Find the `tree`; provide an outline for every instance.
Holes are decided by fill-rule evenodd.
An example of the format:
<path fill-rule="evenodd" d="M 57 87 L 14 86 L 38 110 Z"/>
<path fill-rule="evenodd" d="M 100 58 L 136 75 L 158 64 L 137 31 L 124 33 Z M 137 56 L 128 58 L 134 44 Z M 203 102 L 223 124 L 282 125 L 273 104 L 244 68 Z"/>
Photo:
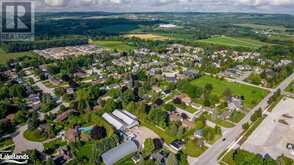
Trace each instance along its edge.
<path fill-rule="evenodd" d="M 95 140 L 99 140 L 105 137 L 106 137 L 107 133 L 106 135 L 106 129 L 104 127 L 100 127 L 96 125 L 92 128 L 92 129 L 90 134 L 91 138 Z"/>
<path fill-rule="evenodd" d="M 164 107 L 165 110 L 171 112 L 176 110 L 175 106 L 171 104 L 165 104 Z"/>
<path fill-rule="evenodd" d="M 58 87 L 54 89 L 54 93 L 58 96 L 60 97 L 64 95 L 65 93 L 65 89 L 61 87 Z"/>
<path fill-rule="evenodd" d="M 38 116 L 37 112 L 33 112 L 32 115 L 32 116 L 33 117 L 29 118 L 28 123 L 28 128 L 30 129 L 34 129 L 38 127 L 40 122 L 38 118 Z"/>
<path fill-rule="evenodd" d="M 249 123 L 244 123 L 242 126 L 243 129 L 246 130 L 250 127 Z"/>
<path fill-rule="evenodd" d="M 168 165 L 178 165 L 178 160 L 177 160 L 175 155 L 172 153 L 171 152 L 168 156 L 166 163 Z"/>
<path fill-rule="evenodd" d="M 178 165 L 188 165 L 189 164 L 187 160 L 187 155 L 186 155 L 181 151 L 179 151 L 176 155 L 176 157 L 178 161 Z"/>
<path fill-rule="evenodd" d="M 226 88 L 224 91 L 223 95 L 228 99 L 232 97 L 232 93 L 230 88 Z"/>
<path fill-rule="evenodd" d="M 78 108 L 79 110 L 88 109 L 90 108 L 89 101 L 90 100 L 89 95 L 89 91 L 87 90 L 83 90 L 81 89 L 77 91 L 77 100 Z"/>
<path fill-rule="evenodd" d="M 143 153 L 143 157 L 147 157 L 155 150 L 155 146 L 153 140 L 154 139 L 149 138 L 145 140 L 144 143 Z"/>
<path fill-rule="evenodd" d="M 15 115 L 15 119 L 14 119 L 17 124 L 26 122 L 27 120 L 27 115 L 26 111 L 22 110 L 19 110 Z"/>

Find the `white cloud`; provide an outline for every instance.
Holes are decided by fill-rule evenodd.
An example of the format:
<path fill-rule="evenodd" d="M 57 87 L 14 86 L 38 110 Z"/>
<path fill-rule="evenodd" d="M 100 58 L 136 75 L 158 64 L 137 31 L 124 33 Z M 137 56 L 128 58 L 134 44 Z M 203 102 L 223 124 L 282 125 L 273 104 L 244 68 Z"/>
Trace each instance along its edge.
<path fill-rule="evenodd" d="M 50 10 L 54 10 L 55 8 L 59 10 L 79 10 L 83 11 L 87 10 L 108 11 L 113 11 L 117 12 L 124 11 L 130 12 L 137 11 L 135 12 L 156 11 L 193 11 L 208 12 L 206 11 L 215 12 L 241 12 L 247 12 L 245 11 L 254 12 L 269 12 L 276 13 L 274 12 L 285 13 L 293 13 L 294 4 L 294 0 L 43 0 L 43 7 Z"/>
<path fill-rule="evenodd" d="M 294 5 L 294 0 L 239 0 L 239 2 L 245 5 L 254 6 L 279 6 Z"/>

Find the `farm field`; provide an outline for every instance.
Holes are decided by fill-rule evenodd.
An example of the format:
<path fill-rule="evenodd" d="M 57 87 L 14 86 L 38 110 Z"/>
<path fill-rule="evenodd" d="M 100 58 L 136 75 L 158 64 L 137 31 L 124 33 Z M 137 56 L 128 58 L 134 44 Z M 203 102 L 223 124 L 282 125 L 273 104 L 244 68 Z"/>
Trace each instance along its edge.
<path fill-rule="evenodd" d="M 213 87 L 212 94 L 216 95 L 219 97 L 223 97 L 224 90 L 228 88 L 232 91 L 232 95 L 240 96 L 244 96 L 244 104 L 245 108 L 251 108 L 253 107 L 259 102 L 267 95 L 267 91 L 257 88 L 237 83 L 228 82 L 228 81 L 215 78 L 214 78 L 210 76 L 204 76 L 200 78 L 192 81 L 191 80 L 192 85 L 198 86 L 204 88 L 207 83 L 210 83 Z"/>
<path fill-rule="evenodd" d="M 218 45 L 226 46 L 231 47 L 243 47 L 248 48 L 257 49 L 265 45 L 266 45 L 266 43 L 256 40 L 253 39 L 243 38 L 230 37 L 224 36 L 218 36 L 220 37 L 215 37 L 207 39 L 202 40 L 198 40 L 195 42 L 202 43 Z"/>
<path fill-rule="evenodd" d="M 10 60 L 10 59 L 14 59 L 19 57 L 28 56 L 32 56 L 35 54 L 31 51 L 24 52 L 10 53 L 6 53 L 4 50 L 0 49 L 0 64 L 4 64 Z"/>
<path fill-rule="evenodd" d="M 247 27 L 259 30 L 269 30 L 267 29 L 278 31 L 286 31 L 287 29 L 286 27 L 282 26 L 270 26 L 266 25 L 252 24 L 235 24 L 236 26 L 243 27 Z"/>
<path fill-rule="evenodd" d="M 90 43 L 94 44 L 101 47 L 107 48 L 113 50 L 124 51 L 128 51 L 133 49 L 133 47 L 122 41 L 110 41 L 112 40 L 108 41 L 98 40 L 96 41 L 90 41 Z"/>
<path fill-rule="evenodd" d="M 144 40 L 154 40 L 152 41 L 157 40 L 161 41 L 168 40 L 171 38 L 165 36 L 154 34 L 149 33 L 147 34 L 131 34 L 125 35 L 129 38 L 136 38 Z"/>

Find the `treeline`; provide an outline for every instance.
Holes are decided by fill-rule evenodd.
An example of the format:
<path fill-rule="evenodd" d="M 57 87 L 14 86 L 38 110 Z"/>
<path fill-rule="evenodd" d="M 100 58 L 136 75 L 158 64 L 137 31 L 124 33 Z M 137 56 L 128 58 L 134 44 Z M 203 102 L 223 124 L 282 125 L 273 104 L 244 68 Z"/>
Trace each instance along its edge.
<path fill-rule="evenodd" d="M 88 44 L 88 39 L 86 38 L 74 38 L 69 39 L 59 39 L 43 40 L 28 42 L 12 42 L 2 43 L 1 46 L 6 52 L 17 52 L 33 50 L 38 49 L 44 49 L 48 48 L 57 47 L 71 46 Z"/>

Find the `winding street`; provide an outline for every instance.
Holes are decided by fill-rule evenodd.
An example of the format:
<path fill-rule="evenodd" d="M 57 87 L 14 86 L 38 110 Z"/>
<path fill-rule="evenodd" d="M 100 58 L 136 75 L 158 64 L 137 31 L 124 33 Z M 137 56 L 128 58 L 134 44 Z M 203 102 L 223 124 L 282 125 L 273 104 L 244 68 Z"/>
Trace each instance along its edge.
<path fill-rule="evenodd" d="M 38 142 L 33 142 L 28 140 L 24 138 L 23 134 L 28 127 L 28 125 L 24 125 L 24 126 L 19 127 L 15 133 L 13 135 L 12 133 L 12 138 L 15 145 L 14 153 L 20 153 L 24 151 L 31 150 L 35 149 L 39 151 L 43 151 L 44 149 L 44 147 L 42 143 Z"/>

